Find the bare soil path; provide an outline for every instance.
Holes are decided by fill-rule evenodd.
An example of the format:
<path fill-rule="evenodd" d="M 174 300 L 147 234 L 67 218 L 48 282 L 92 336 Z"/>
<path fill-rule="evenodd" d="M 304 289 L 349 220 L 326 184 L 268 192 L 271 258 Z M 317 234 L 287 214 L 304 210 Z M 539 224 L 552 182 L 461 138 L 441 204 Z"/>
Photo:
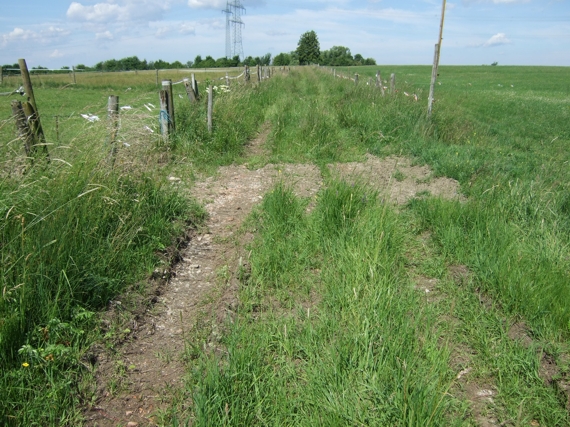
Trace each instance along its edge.
<path fill-rule="evenodd" d="M 180 261 L 167 276 L 171 278 L 155 298 L 154 304 L 138 322 L 133 321 L 131 333 L 123 345 L 113 351 L 103 351 L 97 357 L 97 385 L 96 400 L 86 416 L 88 426 L 150 426 L 158 424 L 157 415 L 182 385 L 189 354 L 187 343 L 199 332 L 196 328 L 205 311 L 214 312 L 213 322 L 220 324 L 236 308 L 238 283 L 234 276 L 241 258 L 245 259 L 244 246 L 253 236 L 239 232 L 241 224 L 254 207 L 277 181 L 286 182 L 300 197 L 313 197 L 319 190 L 323 182 L 320 170 L 314 165 L 301 164 L 269 165 L 257 170 L 250 170 L 245 166 L 222 167 L 215 176 L 199 181 L 190 192 L 204 205 L 209 215 L 204 231 L 193 235 L 181 254 Z M 329 166 L 332 173 L 351 179 L 358 178 L 373 185 L 383 194 L 395 203 L 406 202 L 418 193 L 427 191 L 445 197 L 459 197 L 457 182 L 443 178 L 434 178 L 426 167 L 411 166 L 409 159 L 391 157 L 383 160 L 368 154 L 365 162 Z M 251 143 L 249 149 L 250 156 L 258 156 L 265 151 L 264 146 L 268 131 L 264 126 L 258 138 Z M 216 326 L 212 324 L 209 330 L 215 334 Z"/>

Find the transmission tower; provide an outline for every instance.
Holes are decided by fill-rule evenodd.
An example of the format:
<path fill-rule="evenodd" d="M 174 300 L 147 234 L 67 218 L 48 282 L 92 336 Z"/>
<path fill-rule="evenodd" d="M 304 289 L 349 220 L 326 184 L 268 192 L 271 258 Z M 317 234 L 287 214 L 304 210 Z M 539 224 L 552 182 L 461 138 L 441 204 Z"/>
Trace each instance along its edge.
<path fill-rule="evenodd" d="M 237 55 L 242 59 L 244 58 L 244 54 L 242 40 L 242 27 L 245 26 L 241 18 L 241 14 L 245 14 L 246 10 L 244 6 L 242 5 L 241 0 L 228 0 L 226 7 L 222 12 L 226 14 L 226 57 L 230 59 Z"/>

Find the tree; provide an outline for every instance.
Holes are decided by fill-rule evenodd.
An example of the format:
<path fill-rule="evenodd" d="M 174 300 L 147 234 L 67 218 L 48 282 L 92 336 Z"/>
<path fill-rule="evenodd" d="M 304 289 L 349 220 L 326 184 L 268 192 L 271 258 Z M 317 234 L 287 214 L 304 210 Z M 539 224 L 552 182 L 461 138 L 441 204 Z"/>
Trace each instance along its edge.
<path fill-rule="evenodd" d="M 305 32 L 300 38 L 296 52 L 297 52 L 300 65 L 305 65 L 318 62 L 320 55 L 320 46 L 317 35 L 312 29 L 311 31 Z"/>
<path fill-rule="evenodd" d="M 350 66 L 354 65 L 354 60 L 351 53 L 350 49 L 346 47 L 342 46 L 334 46 L 329 50 L 323 51 L 321 54 L 321 64 L 329 66 Z"/>
<path fill-rule="evenodd" d="M 291 55 L 286 53 L 281 53 L 277 55 L 276 55 L 273 60 L 273 65 L 278 66 L 287 66 L 291 64 Z"/>
<path fill-rule="evenodd" d="M 268 53 L 266 54 L 260 58 L 260 65 L 267 66 L 269 66 L 271 62 L 271 53 Z"/>

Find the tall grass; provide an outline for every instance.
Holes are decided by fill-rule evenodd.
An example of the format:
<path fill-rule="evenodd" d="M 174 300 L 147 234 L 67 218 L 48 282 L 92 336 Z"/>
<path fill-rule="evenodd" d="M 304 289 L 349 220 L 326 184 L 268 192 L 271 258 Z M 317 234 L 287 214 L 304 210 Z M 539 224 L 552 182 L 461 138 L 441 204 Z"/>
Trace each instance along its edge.
<path fill-rule="evenodd" d="M 232 92 L 216 101 L 213 134 L 207 133 L 204 101 L 190 106 L 181 85 L 175 86 L 177 110 L 178 130 L 167 141 L 157 136 L 157 118 L 143 106 L 155 102 L 157 95 L 153 87 L 137 86 L 121 87 L 123 80 L 95 80 L 92 86 L 67 87 L 40 85 L 36 95 L 50 146 L 51 163 L 37 161 L 33 167 L 20 168 L 28 163 L 22 156 L 23 146 L 13 135 L 9 117 L 0 130 L 4 160 L 0 184 L 0 240 L 2 271 L 0 282 L 0 361 L 2 368 L 0 379 L 0 423 L 8 425 L 78 425 L 81 421 L 81 407 L 89 397 L 83 392 L 90 375 L 82 356 L 89 345 L 98 339 L 98 310 L 105 309 L 110 300 L 127 289 L 144 288 L 144 280 L 161 260 L 161 253 L 186 227 L 198 224 L 204 219 L 204 211 L 166 179 L 173 170 L 188 181 L 196 171 L 212 170 L 214 166 L 238 160 L 246 143 L 264 120 L 264 107 L 272 95 L 264 87 L 232 88 Z M 115 162 L 111 161 L 105 110 L 107 94 L 119 91 L 122 105 L 130 105 L 133 109 L 122 111 Z M 101 120 L 90 124 L 77 114 L 87 112 L 98 115 Z M 205 92 L 208 75 L 202 73 L 201 92 Z"/>
<path fill-rule="evenodd" d="M 475 271 L 482 286 L 512 313 L 523 314 L 537 332 L 551 337 L 567 336 L 570 331 L 570 276 L 570 250 L 566 243 L 570 238 L 567 204 L 570 178 L 567 144 L 570 138 L 567 122 L 570 106 L 567 96 L 568 69 L 543 67 L 442 67 L 436 93 L 437 101 L 432 121 L 425 120 L 425 87 L 429 80 L 429 69 L 425 67 L 391 67 L 390 71 L 399 71 L 398 87 L 400 91 L 396 97 L 382 97 L 370 87 L 358 89 L 345 80 L 331 84 L 332 93 L 341 86 L 342 101 L 335 110 L 340 118 L 337 122 L 352 131 L 360 130 L 360 139 L 370 153 L 407 153 L 430 165 L 437 174 L 457 179 L 469 200 L 466 204 L 429 200 L 414 203 L 414 210 L 425 219 L 424 226 L 432 231 L 451 262 L 463 262 Z M 403 91 L 422 94 L 418 103 L 402 95 Z M 373 75 L 379 67 L 367 67 L 357 70 L 363 75 Z"/>
<path fill-rule="evenodd" d="M 227 356 L 218 362 L 211 360 L 196 375 L 194 393 L 194 425 L 452 425 L 445 415 L 454 405 L 446 392 L 453 378 L 448 371 L 446 350 L 438 345 L 436 335 L 431 334 L 434 320 L 433 315 L 423 310 L 417 296 L 406 283 L 402 260 L 402 229 L 397 216 L 374 193 L 362 187 L 333 180 L 319 195 L 317 205 L 310 215 L 305 213 L 306 202 L 295 197 L 289 189 L 279 185 L 266 195 L 257 216 L 259 234 L 252 247 L 250 280 L 243 287 L 239 297 L 242 309 L 227 338 Z"/>

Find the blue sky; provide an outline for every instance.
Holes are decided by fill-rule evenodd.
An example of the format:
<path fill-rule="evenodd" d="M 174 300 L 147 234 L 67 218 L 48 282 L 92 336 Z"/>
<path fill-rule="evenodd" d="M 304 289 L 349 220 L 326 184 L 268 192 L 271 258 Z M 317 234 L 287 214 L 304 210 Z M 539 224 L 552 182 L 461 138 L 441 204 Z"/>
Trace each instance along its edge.
<path fill-rule="evenodd" d="M 225 0 L 26 0 L 14 1 L 2 0 L 0 7 L 0 64 L 11 64 L 24 57 L 30 67 L 41 65 L 52 68 L 81 64 L 92 65 L 103 60 L 137 55 L 140 59 L 187 62 L 197 55 L 225 56 Z M 316 30 L 322 51 L 336 45 L 349 47 L 352 53 L 374 58 L 380 64 L 431 64 L 439 30 L 442 0 L 305 0 L 301 1 L 241 0 L 247 9 L 244 16 L 243 45 L 245 55 L 259 56 L 269 53 L 273 55 L 294 50 L 302 32 Z M 490 64 L 496 60 L 501 65 L 557 65 L 570 66 L 570 0 L 455 0 L 447 2 L 441 64 L 466 65 Z"/>

